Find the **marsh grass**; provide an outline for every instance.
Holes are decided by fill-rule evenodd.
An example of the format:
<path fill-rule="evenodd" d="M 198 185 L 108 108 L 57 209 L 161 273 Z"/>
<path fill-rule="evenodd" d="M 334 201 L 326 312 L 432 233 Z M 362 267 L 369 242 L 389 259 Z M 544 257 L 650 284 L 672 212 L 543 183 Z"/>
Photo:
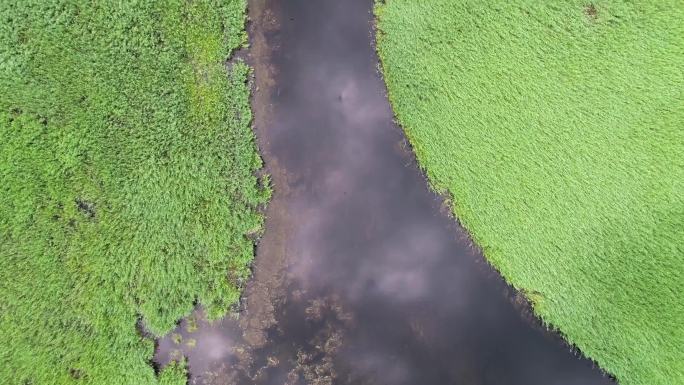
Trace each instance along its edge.
<path fill-rule="evenodd" d="M 221 316 L 239 299 L 239 284 L 248 276 L 254 243 L 245 235 L 259 231 L 263 220 L 255 208 L 269 198 L 268 186 L 259 187 L 254 173 L 261 165 L 250 126 L 249 67 L 237 60 L 228 73 L 224 63 L 232 51 L 245 42 L 245 0 L 100 1 L 40 1 L 0 2 L 0 296 L 0 337 L 5 345 L 0 351 L 0 377 L 5 384 L 183 384 L 186 380 L 182 362 L 168 367 L 157 377 L 150 364 L 154 342 L 135 330 L 141 323 L 153 335 L 164 335 L 199 302 L 213 319 Z"/>
<path fill-rule="evenodd" d="M 681 1 L 625 1 L 621 0 L 541 2 L 522 0 L 511 1 L 389 0 L 377 3 L 378 49 L 393 108 L 434 188 L 453 196 L 452 209 L 493 264 L 511 284 L 527 293 L 538 315 L 625 385 L 667 385 L 684 383 L 684 300 L 684 107 L 684 49 L 684 8 Z"/>

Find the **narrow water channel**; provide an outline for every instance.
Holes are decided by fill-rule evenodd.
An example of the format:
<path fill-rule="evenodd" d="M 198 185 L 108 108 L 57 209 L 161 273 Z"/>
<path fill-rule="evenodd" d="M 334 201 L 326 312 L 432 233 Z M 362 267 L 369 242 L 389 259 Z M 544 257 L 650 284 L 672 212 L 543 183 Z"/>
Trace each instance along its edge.
<path fill-rule="evenodd" d="M 250 0 L 250 63 L 255 69 L 255 128 L 276 195 L 267 210 L 266 231 L 258 245 L 253 279 L 247 288 L 239 312 L 219 322 L 206 323 L 200 311 L 181 323 L 176 333 L 159 342 L 155 360 L 162 365 L 173 357 L 187 356 L 192 384 L 348 384 L 427 385 L 464 384 L 577 385 L 612 384 L 610 379 L 532 317 L 525 302 L 509 288 L 473 246 L 468 236 L 449 215 L 442 198 L 430 191 L 401 131 L 394 123 L 373 45 L 372 0 Z"/>

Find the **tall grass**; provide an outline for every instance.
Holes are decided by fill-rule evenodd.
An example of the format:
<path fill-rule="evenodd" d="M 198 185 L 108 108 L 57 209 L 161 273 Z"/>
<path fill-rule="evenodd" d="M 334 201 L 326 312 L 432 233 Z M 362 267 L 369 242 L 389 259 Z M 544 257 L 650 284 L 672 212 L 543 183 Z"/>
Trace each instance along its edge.
<path fill-rule="evenodd" d="M 524 0 L 507 1 L 389 0 L 377 6 L 378 44 L 391 103 L 435 189 L 452 194 L 455 212 L 482 248 L 486 256 L 511 284 L 531 294 L 536 312 L 625 385 L 661 385 L 684 384 L 684 159 L 684 7 L 681 1 L 570 0 L 543 2 Z"/>
<path fill-rule="evenodd" d="M 244 43 L 245 0 L 141 1 L 36 0 L 0 3 L 0 297 L 0 341 L 0 377 L 5 384 L 185 384 L 182 364 L 172 366 L 157 377 L 150 363 L 154 342 L 136 330 L 140 323 L 157 336 L 169 331 L 177 320 L 190 312 L 195 302 L 201 303 L 212 317 L 219 317 L 237 300 L 253 254 L 253 244 L 245 235 L 259 231 L 263 221 L 255 208 L 268 199 L 268 188 L 259 188 L 254 172 L 261 166 L 250 127 L 248 67 L 239 61 L 227 71 L 224 62 L 233 50 Z"/>

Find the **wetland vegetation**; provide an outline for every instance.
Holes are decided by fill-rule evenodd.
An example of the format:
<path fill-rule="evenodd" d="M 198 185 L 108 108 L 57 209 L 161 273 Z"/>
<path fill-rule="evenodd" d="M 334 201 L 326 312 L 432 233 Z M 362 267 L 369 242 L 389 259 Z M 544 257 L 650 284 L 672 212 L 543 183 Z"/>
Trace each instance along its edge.
<path fill-rule="evenodd" d="M 263 222 L 259 207 L 270 199 L 269 178 L 257 176 L 262 164 L 255 145 L 250 104 L 251 69 L 233 54 L 248 41 L 244 30 L 246 0 L 139 1 L 33 0 L 0 3 L 0 296 L 0 378 L 9 385 L 138 384 L 184 385 L 188 382 L 264 384 L 306 382 L 310 383 L 439 384 L 472 381 L 490 384 L 612 384 L 588 359 L 574 356 L 560 338 L 520 313 L 524 296 L 507 297 L 510 289 L 484 261 L 466 231 L 440 212 L 441 199 L 429 189 L 393 119 L 372 43 L 373 0 L 255 0 L 249 4 L 254 51 L 249 56 L 257 71 L 256 127 L 278 191 L 269 209 L 269 231 L 260 244 L 259 261 L 239 320 L 223 316 L 240 298 Z M 530 300 L 539 316 L 625 385 L 684 384 L 684 328 L 683 277 L 684 177 L 683 101 L 684 9 L 677 0 L 656 2 L 615 0 L 540 3 L 526 0 L 504 2 L 376 0 L 377 45 L 393 109 L 434 189 L 452 198 L 451 207 L 491 263 Z"/>
<path fill-rule="evenodd" d="M 5 342 L 0 352 L 0 376 L 5 384 L 185 384 L 183 364 L 167 366 L 157 377 L 151 363 L 154 347 L 152 338 L 166 333 L 199 302 L 213 319 L 221 316 L 237 301 L 253 255 L 252 236 L 260 231 L 262 219 L 255 208 L 269 199 L 268 187 L 262 188 L 254 172 L 261 167 L 250 125 L 249 86 L 250 69 L 240 61 L 225 65 L 230 53 L 244 43 L 245 0 L 99 1 L 44 0 L 0 3 L 0 257 L 0 338 Z"/>
<path fill-rule="evenodd" d="M 684 8 L 680 1 L 567 1 L 542 3 L 524 0 L 506 2 L 389 0 L 376 6 L 379 51 L 392 106 L 434 188 L 453 197 L 452 208 L 491 262 L 511 284 L 526 293 L 538 315 L 625 385 L 664 385 L 684 382 L 684 323 L 683 281 L 684 229 L 684 100 L 682 96 L 684 52 Z"/>

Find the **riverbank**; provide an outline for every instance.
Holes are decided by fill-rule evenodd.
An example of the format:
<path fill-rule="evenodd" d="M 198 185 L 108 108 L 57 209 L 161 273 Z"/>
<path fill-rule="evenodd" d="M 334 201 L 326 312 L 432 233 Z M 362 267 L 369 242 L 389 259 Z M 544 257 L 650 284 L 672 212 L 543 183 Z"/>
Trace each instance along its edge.
<path fill-rule="evenodd" d="M 684 58 L 679 42 L 684 38 L 682 6 L 674 1 L 660 3 L 611 1 L 590 4 L 573 1 L 539 6 L 520 1 L 503 4 L 440 1 L 420 2 L 390 0 L 377 6 L 378 48 L 393 108 L 435 190 L 452 195 L 452 209 L 490 261 L 512 285 L 526 293 L 538 315 L 624 384 L 668 384 L 684 382 L 684 359 L 679 343 L 684 337 L 684 303 L 676 296 L 681 293 L 684 213 L 684 165 L 681 127 L 683 123 L 681 87 L 684 82 L 680 64 Z"/>
<path fill-rule="evenodd" d="M 254 144 L 248 86 L 250 69 L 238 59 L 225 64 L 233 51 L 246 42 L 244 1 L 138 2 L 134 5 L 118 2 L 24 2 L 0 5 L 0 293 L 0 337 L 7 343 L 0 351 L 0 377 L 8 384 L 186 384 L 183 365 L 171 365 L 157 376 L 151 362 L 155 338 L 169 331 L 199 303 L 212 318 L 220 318 L 237 301 L 249 274 L 255 239 L 263 222 L 256 208 L 268 199 L 269 189 L 253 175 L 262 165 Z"/>

